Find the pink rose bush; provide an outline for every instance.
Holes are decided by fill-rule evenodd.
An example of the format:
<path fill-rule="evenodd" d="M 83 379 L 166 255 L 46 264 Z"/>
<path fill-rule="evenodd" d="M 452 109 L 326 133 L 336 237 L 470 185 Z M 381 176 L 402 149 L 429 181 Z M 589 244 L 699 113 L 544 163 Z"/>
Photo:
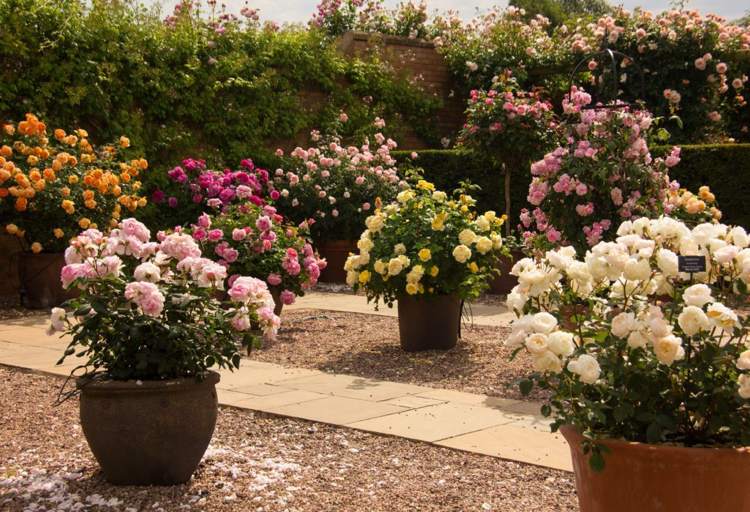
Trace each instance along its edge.
<path fill-rule="evenodd" d="M 156 189 L 151 195 L 152 204 L 161 205 L 160 214 L 169 218 L 169 223 L 160 227 L 170 228 L 176 225 L 183 225 L 195 219 L 201 212 L 217 212 L 236 204 L 242 204 L 248 202 L 258 205 L 263 205 L 277 197 L 269 181 L 269 173 L 264 169 L 256 167 L 253 161 L 249 159 L 242 160 L 238 169 L 234 170 L 227 168 L 221 171 L 208 168 L 204 160 L 189 158 L 185 158 L 182 163 L 166 172 L 170 184 L 163 189 Z"/>
<path fill-rule="evenodd" d="M 581 250 L 613 237 L 613 229 L 622 221 L 646 215 L 657 215 L 663 212 L 669 185 L 668 168 L 679 163 L 679 149 L 675 148 L 666 159 L 651 157 L 646 139 L 653 121 L 649 112 L 623 109 L 585 109 L 592 99 L 583 90 L 574 90 L 571 98 L 564 101 L 564 109 L 571 118 L 564 131 L 565 142 L 531 165 L 532 180 L 527 197 L 531 209 L 522 209 L 519 226 L 528 245 L 547 247 L 553 244 L 570 244 Z"/>
<path fill-rule="evenodd" d="M 278 196 L 274 203 L 282 214 L 296 224 L 307 222 L 315 241 L 329 239 L 356 239 L 366 217 L 370 215 L 374 204 L 393 201 L 401 186 L 406 186 L 399 176 L 395 160 L 389 152 L 397 147 L 396 142 L 377 131 L 358 145 L 345 145 L 335 131 L 325 137 L 316 131 L 311 135 L 316 145 L 305 149 L 298 147 L 282 160 L 281 167 L 276 170 L 273 176 L 273 194 Z M 376 119 L 375 128 L 384 126 L 383 119 Z M 284 155 L 279 149 L 276 154 Z"/>
<path fill-rule="evenodd" d="M 550 394 L 541 412 L 554 415 L 553 431 L 562 425 L 573 425 L 594 442 L 591 462 L 600 465 L 602 453 L 594 444 L 597 438 L 621 439 L 637 442 L 682 444 L 688 446 L 747 446 L 750 441 L 750 351 L 747 344 L 750 322 L 733 307 L 745 307 L 750 281 L 750 238 L 742 227 L 707 222 L 691 228 L 678 220 L 667 217 L 655 219 L 642 218 L 621 222 L 613 242 L 600 242 L 584 252 L 569 246 L 546 252 L 541 258 L 519 260 L 512 271 L 520 282 L 508 297 L 508 307 L 518 315 L 507 343 L 517 353 L 524 352 L 533 360 L 534 372 L 520 387 L 527 394 L 535 384 Z M 704 258 L 706 271 L 693 274 L 681 272 L 679 259 L 682 255 Z"/>
<path fill-rule="evenodd" d="M 307 238 L 308 232 L 305 222 L 299 227 L 288 223 L 271 205 L 259 206 L 252 203 L 232 207 L 217 215 L 202 214 L 189 230 L 192 240 L 205 253 L 217 259 L 217 264 L 229 275 L 229 282 L 236 284 L 239 275 L 253 276 L 264 281 L 279 301 L 286 305 L 294 303 L 295 299 L 316 284 L 326 262 L 318 256 Z"/>
<path fill-rule="evenodd" d="M 134 219 L 124 219 L 106 236 L 97 230 L 89 229 L 72 239 L 65 253 L 66 264 L 61 271 L 62 287 L 80 289 L 80 296 L 53 310 L 49 333 L 62 332 L 74 336 L 63 358 L 74 353 L 89 358 L 85 365 L 87 373 L 100 372 L 115 380 L 140 379 L 156 380 L 183 377 L 199 377 L 213 366 L 235 368 L 239 366 L 238 343 L 255 344 L 258 332 L 273 338 L 279 326 L 279 319 L 274 313 L 274 302 L 265 281 L 251 277 L 236 276 L 229 282 L 226 266 L 204 256 L 199 245 L 192 236 L 181 232 L 160 235 L 153 242 L 149 228 Z M 215 298 L 217 290 L 226 290 L 230 301 L 223 303 Z"/>

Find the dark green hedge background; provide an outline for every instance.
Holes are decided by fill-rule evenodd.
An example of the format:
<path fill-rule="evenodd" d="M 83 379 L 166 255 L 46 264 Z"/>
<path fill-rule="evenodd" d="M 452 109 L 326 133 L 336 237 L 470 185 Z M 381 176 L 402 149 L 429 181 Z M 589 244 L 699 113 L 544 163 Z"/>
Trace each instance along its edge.
<path fill-rule="evenodd" d="M 720 145 L 682 145 L 682 162 L 670 171 L 671 177 L 678 180 L 682 186 L 694 192 L 704 183 L 712 189 L 724 214 L 724 222 L 750 226 L 750 211 L 746 206 L 750 191 L 750 144 L 724 144 Z M 428 150 L 419 152 L 417 160 L 412 161 L 407 150 L 392 153 L 399 162 L 409 162 L 424 169 L 426 178 L 435 183 L 438 188 L 451 191 L 461 180 L 468 180 L 482 187 L 481 192 L 475 194 L 480 211 L 491 209 L 501 212 L 505 209 L 503 194 L 503 177 L 499 169 L 494 168 L 487 157 L 463 150 Z M 515 226 L 521 208 L 527 206 L 526 199 L 530 177 L 529 173 L 518 174 L 513 178 L 511 201 L 513 214 L 511 219 Z M 672 146 L 652 147 L 652 152 L 656 157 L 670 151 Z"/>

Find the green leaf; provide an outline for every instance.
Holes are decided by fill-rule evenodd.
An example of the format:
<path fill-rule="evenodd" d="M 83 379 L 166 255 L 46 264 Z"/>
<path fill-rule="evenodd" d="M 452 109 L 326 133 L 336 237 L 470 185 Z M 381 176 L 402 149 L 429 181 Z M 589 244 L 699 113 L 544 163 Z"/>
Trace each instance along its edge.
<path fill-rule="evenodd" d="M 533 388 L 534 382 L 529 379 L 524 379 L 519 382 L 519 386 L 521 393 L 525 396 L 529 394 Z"/>
<path fill-rule="evenodd" d="M 600 450 L 598 445 L 592 449 L 591 454 L 588 460 L 590 468 L 595 472 L 599 473 L 602 472 L 605 466 L 605 460 L 601 450 Z"/>

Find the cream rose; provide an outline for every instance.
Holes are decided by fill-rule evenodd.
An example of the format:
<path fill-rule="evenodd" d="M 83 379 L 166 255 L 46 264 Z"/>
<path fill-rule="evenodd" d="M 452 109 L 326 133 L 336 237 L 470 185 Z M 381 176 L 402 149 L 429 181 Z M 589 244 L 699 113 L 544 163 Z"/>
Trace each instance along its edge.
<path fill-rule="evenodd" d="M 493 247 L 493 243 L 491 239 L 487 237 L 481 236 L 476 241 L 476 247 L 477 251 L 481 254 L 485 254 L 489 252 Z"/>
<path fill-rule="evenodd" d="M 614 336 L 625 339 L 633 331 L 637 329 L 637 322 L 634 314 L 629 312 L 621 312 L 612 319 L 611 326 L 611 331 Z"/>
<path fill-rule="evenodd" d="M 551 332 L 556 328 L 558 323 L 556 318 L 549 313 L 545 312 L 540 312 L 533 315 L 531 326 L 534 331 L 542 333 L 547 334 Z"/>
<path fill-rule="evenodd" d="M 702 309 L 696 306 L 686 306 L 682 311 L 678 317 L 678 324 L 684 333 L 689 336 L 692 336 L 702 331 L 708 330 L 710 327 L 710 321 Z"/>
<path fill-rule="evenodd" d="M 592 355 L 584 354 L 568 363 L 567 368 L 570 371 L 578 375 L 581 381 L 587 384 L 594 384 L 599 379 L 601 372 L 600 366 L 597 360 Z"/>
<path fill-rule="evenodd" d="M 458 245 L 453 251 L 453 256 L 456 261 L 460 263 L 464 263 L 470 259 L 472 254 L 471 250 L 465 245 Z"/>
<path fill-rule="evenodd" d="M 714 303 L 709 306 L 707 310 L 707 316 L 715 326 L 725 330 L 734 329 L 738 324 L 738 316 L 733 310 L 720 303 Z"/>
<path fill-rule="evenodd" d="M 388 264 L 388 275 L 395 276 L 399 274 L 403 269 L 403 264 L 400 258 L 392 258 Z"/>
<path fill-rule="evenodd" d="M 548 338 L 545 334 L 541 333 L 533 333 L 526 338 L 525 345 L 528 351 L 533 354 L 540 354 L 548 350 Z"/>
<path fill-rule="evenodd" d="M 744 350 L 740 355 L 736 363 L 736 367 L 741 370 L 750 370 L 750 350 Z"/>
<path fill-rule="evenodd" d="M 738 392 L 742 399 L 750 399 L 750 375 L 746 374 L 739 375 L 738 382 L 739 387 Z"/>
<path fill-rule="evenodd" d="M 682 346 L 682 339 L 670 334 L 670 335 L 655 339 L 653 346 L 654 352 L 658 360 L 663 364 L 670 365 L 677 360 L 681 360 L 684 356 L 684 349 Z"/>
<path fill-rule="evenodd" d="M 475 242 L 477 238 L 476 234 L 472 230 L 468 229 L 464 229 L 459 233 L 458 238 L 461 244 L 468 246 Z"/>
<path fill-rule="evenodd" d="M 573 334 L 563 331 L 556 331 L 549 334 L 547 338 L 549 350 L 558 356 L 567 357 L 571 355 L 574 351 L 576 346 L 574 340 Z"/>
<path fill-rule="evenodd" d="M 683 300 L 686 305 L 693 306 L 702 307 L 706 304 L 714 301 L 710 287 L 704 284 L 695 284 L 686 289 L 683 294 Z"/>
<path fill-rule="evenodd" d="M 562 369 L 562 364 L 559 357 L 554 354 L 549 349 L 535 356 L 533 363 L 534 370 L 540 372 L 548 372 L 559 373 Z"/>

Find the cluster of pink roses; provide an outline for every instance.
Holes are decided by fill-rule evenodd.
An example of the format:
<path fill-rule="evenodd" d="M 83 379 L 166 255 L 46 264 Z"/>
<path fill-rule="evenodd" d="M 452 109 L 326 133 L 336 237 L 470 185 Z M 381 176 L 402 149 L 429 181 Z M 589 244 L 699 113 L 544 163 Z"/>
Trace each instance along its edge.
<path fill-rule="evenodd" d="M 151 241 L 151 233 L 145 225 L 134 219 L 125 219 L 106 236 L 96 229 L 88 229 L 72 240 L 64 255 L 66 263 L 61 272 L 63 287 L 67 289 L 73 286 L 93 293 L 104 280 L 111 285 L 101 289 L 104 295 L 111 293 L 111 289 L 121 289 L 121 296 L 105 297 L 116 305 L 118 300 L 125 299 L 147 317 L 160 318 L 168 308 L 180 306 L 180 298 L 193 289 L 223 290 L 227 274 L 225 265 L 204 257 L 198 244 L 190 235 L 180 232 L 168 234 L 159 231 L 156 241 Z M 274 335 L 279 325 L 279 319 L 273 314 L 274 304 L 265 282 L 251 277 L 234 276 L 229 294 L 234 302 L 240 303 L 236 309 L 228 311 L 233 315 L 232 324 L 237 331 L 250 329 L 250 315 L 257 313 L 261 327 L 267 336 Z M 169 293 L 174 294 L 170 301 L 166 300 Z"/>
<path fill-rule="evenodd" d="M 679 148 L 674 148 L 666 158 L 652 158 L 645 137 L 652 124 L 652 116 L 647 112 L 627 109 L 587 108 L 592 98 L 581 89 L 573 88 L 571 96 L 564 101 L 564 110 L 570 117 L 570 122 L 565 125 L 564 143 L 531 165 L 532 180 L 527 199 L 536 209 L 522 211 L 520 227 L 528 243 L 552 244 L 566 242 L 582 248 L 593 246 L 604 238 L 613 224 L 638 216 L 658 214 L 664 210 L 669 187 L 668 168 L 679 164 Z"/>

